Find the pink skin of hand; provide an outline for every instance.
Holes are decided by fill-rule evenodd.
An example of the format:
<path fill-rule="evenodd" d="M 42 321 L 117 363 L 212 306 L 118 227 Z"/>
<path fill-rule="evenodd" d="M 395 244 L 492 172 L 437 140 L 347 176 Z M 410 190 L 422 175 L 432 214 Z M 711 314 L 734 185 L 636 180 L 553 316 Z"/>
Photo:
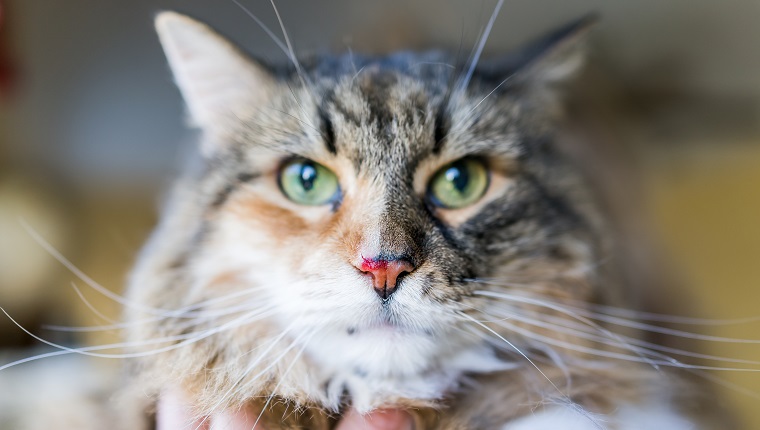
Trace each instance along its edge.
<path fill-rule="evenodd" d="M 158 403 L 157 418 L 157 430 L 267 430 L 260 424 L 254 425 L 258 414 L 247 410 L 233 411 L 224 411 L 207 418 L 194 419 L 189 403 L 183 393 L 173 390 L 163 393 Z M 351 408 L 341 419 L 336 430 L 413 430 L 413 419 L 409 413 L 400 409 L 380 409 L 363 416 Z"/>
<path fill-rule="evenodd" d="M 366 415 L 362 415 L 351 408 L 342 418 L 335 430 L 413 430 L 414 427 L 411 415 L 406 411 L 399 409 L 386 409 L 376 410 Z"/>

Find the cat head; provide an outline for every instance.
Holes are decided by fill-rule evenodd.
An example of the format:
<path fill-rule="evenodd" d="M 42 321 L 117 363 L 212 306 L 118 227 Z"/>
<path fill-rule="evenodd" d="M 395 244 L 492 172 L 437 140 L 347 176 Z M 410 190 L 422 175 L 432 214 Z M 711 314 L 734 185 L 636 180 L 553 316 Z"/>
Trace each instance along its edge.
<path fill-rule="evenodd" d="M 583 60 L 578 40 L 589 24 L 581 20 L 501 61 L 483 62 L 469 73 L 470 65 L 442 52 L 400 53 L 382 57 L 322 56 L 275 69 L 253 60 L 203 24 L 168 11 L 157 16 L 158 33 L 194 125 L 202 130 L 203 168 L 181 182 L 135 270 L 131 285 L 133 337 L 141 342 L 168 343 L 147 366 L 157 384 L 181 383 L 195 390 L 208 408 L 217 402 L 240 403 L 265 393 L 336 409 L 347 397 L 360 411 L 403 399 L 433 400 L 443 396 L 462 372 L 480 372 L 525 363 L 524 354 L 546 356 L 553 345 L 539 342 L 529 334 L 548 332 L 530 324 L 548 316 L 559 320 L 564 316 L 544 303 L 553 300 L 587 301 L 596 295 L 594 266 L 603 249 L 599 214 L 583 178 L 558 148 L 557 124 L 562 115 L 556 85 L 576 71 Z"/>

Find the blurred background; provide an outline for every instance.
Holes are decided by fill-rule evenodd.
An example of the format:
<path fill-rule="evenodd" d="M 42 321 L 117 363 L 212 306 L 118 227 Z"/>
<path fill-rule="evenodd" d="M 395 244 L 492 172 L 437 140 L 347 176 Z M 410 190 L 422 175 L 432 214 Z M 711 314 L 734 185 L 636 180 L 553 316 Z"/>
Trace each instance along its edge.
<path fill-rule="evenodd" d="M 118 304 L 98 294 L 62 266 L 22 225 L 29 226 L 92 279 L 118 293 L 138 249 L 156 220 L 156 207 L 193 142 L 193 133 L 183 126 L 183 107 L 152 27 L 153 14 L 166 8 L 180 11 L 205 21 L 258 57 L 276 63 L 286 59 L 269 37 L 231 0 L 137 0 L 113 2 L 98 0 L 3 0 L 0 33 L 0 305 L 24 327 L 63 344 L 102 343 L 119 339 L 112 331 L 83 335 L 44 329 L 45 325 L 98 325 L 118 316 Z M 486 53 L 502 53 L 556 26 L 592 11 L 602 16 L 591 40 L 592 83 L 582 86 L 610 107 L 603 117 L 610 132 L 609 144 L 626 155 L 638 178 L 643 203 L 630 211 L 649 224 L 665 265 L 677 273 L 689 296 L 688 316 L 719 319 L 760 316 L 760 3 L 756 0 L 639 0 L 635 2 L 536 0 L 507 0 L 486 46 Z M 329 51 L 386 52 L 393 49 L 472 48 L 496 1 L 426 0 L 377 2 L 350 0 L 312 1 L 278 0 L 277 5 L 298 54 Z M 760 379 L 751 373 L 723 372 L 716 375 L 737 386 L 720 391 L 749 429 L 760 428 L 758 401 Z M 0 349 L 4 363 L 29 354 L 26 348 L 39 344 L 4 317 L 0 317 Z M 690 329 L 733 338 L 760 339 L 760 323 L 747 321 L 737 324 L 714 324 Z M 735 342 L 703 342 L 705 352 L 735 358 L 760 360 L 759 347 Z M 277 19 L 268 1 L 240 0 L 279 35 Z"/>

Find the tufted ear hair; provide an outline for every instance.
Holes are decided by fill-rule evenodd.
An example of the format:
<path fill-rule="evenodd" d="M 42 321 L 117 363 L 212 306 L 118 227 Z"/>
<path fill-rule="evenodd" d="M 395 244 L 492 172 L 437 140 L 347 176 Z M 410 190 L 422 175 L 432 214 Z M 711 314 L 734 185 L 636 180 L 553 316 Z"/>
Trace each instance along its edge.
<path fill-rule="evenodd" d="M 577 74 L 583 67 L 586 57 L 586 41 L 588 32 L 598 20 L 597 15 L 587 15 L 563 26 L 531 42 L 514 52 L 504 57 L 482 61 L 477 70 L 484 74 L 498 76 L 502 78 L 511 76 L 511 80 L 522 83 L 549 84 L 566 80 Z"/>
<path fill-rule="evenodd" d="M 242 116 L 268 102 L 272 95 L 275 85 L 275 78 L 266 68 L 253 60 L 228 41 L 206 25 L 182 14 L 166 11 L 158 14 L 155 20 L 155 27 L 177 84 L 187 105 L 191 123 L 212 134 L 223 134 L 231 116 Z"/>

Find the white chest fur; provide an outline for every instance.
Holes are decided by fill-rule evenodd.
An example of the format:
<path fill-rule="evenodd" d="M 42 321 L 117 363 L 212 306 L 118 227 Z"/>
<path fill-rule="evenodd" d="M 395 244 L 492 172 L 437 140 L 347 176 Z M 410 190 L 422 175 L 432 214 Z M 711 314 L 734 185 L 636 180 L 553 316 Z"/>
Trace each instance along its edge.
<path fill-rule="evenodd" d="M 489 348 L 478 345 L 469 345 L 465 348 L 449 349 L 450 344 L 426 336 L 379 332 L 369 336 L 361 336 L 348 342 L 345 336 L 339 334 L 322 336 L 310 350 L 310 355 L 317 361 L 327 383 L 327 406 L 339 407 L 343 393 L 349 393 L 354 408 L 363 413 L 390 404 L 399 399 L 408 398 L 424 400 L 437 400 L 455 386 L 462 374 L 467 372 L 480 373 L 511 369 L 518 365 L 498 360 Z"/>

